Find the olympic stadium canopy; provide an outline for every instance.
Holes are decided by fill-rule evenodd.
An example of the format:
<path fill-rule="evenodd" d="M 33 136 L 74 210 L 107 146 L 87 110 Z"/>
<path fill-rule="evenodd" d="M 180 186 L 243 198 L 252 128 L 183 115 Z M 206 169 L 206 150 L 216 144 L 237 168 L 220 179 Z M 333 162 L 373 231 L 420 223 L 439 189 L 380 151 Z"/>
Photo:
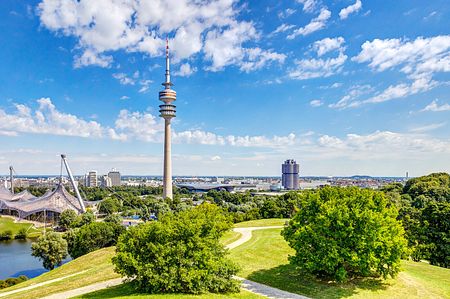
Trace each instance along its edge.
<path fill-rule="evenodd" d="M 64 210 L 71 209 L 79 214 L 82 213 L 82 208 L 78 200 L 68 192 L 62 184 L 59 184 L 53 191 L 49 191 L 40 197 L 35 197 L 26 190 L 17 194 L 13 194 L 0 183 L 0 210 L 4 210 L 17 211 L 19 218 L 25 218 L 33 214 L 36 214 L 42 212 L 52 212 L 60 215 Z"/>

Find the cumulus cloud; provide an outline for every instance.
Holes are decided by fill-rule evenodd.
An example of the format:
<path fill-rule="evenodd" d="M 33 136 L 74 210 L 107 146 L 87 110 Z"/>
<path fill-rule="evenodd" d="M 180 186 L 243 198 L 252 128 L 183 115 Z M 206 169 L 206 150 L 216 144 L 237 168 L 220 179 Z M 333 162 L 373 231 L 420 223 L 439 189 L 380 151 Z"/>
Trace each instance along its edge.
<path fill-rule="evenodd" d="M 339 16 L 341 20 L 347 19 L 350 14 L 358 12 L 362 7 L 362 3 L 360 0 L 356 0 L 356 1 L 354 4 L 342 9 L 339 14 Z"/>
<path fill-rule="evenodd" d="M 197 71 L 197 68 L 195 67 L 190 67 L 192 66 L 188 63 L 183 63 L 185 64 L 181 64 L 179 70 L 174 72 L 174 75 L 185 77 L 188 77 Z"/>
<path fill-rule="evenodd" d="M 450 111 L 450 104 L 446 103 L 441 105 L 439 105 L 437 100 L 433 100 L 430 104 L 428 104 L 425 108 L 421 110 L 422 112 L 425 111 L 439 112 L 446 111 Z"/>
<path fill-rule="evenodd" d="M 253 23 L 238 20 L 239 9 L 235 7 L 236 0 L 201 1 L 181 0 L 135 0 L 125 1 L 105 0 L 101 1 L 75 0 L 44 0 L 38 4 L 38 12 L 42 26 L 59 34 L 76 37 L 78 44 L 75 49 L 79 52 L 75 57 L 74 67 L 93 65 L 104 67 L 110 67 L 113 61 L 112 53 L 121 49 L 130 52 L 141 52 L 153 57 L 162 54 L 164 49 L 164 39 L 166 35 L 174 36 L 169 40 L 175 62 L 189 58 L 199 53 L 203 54 L 204 59 L 211 62 L 210 70 L 219 70 L 228 65 L 244 63 L 247 56 L 243 54 L 252 48 L 246 48 L 242 43 L 258 41 L 259 35 Z M 166 17 L 169 11 L 171 17 Z"/>
<path fill-rule="evenodd" d="M 327 53 L 336 50 L 343 51 L 346 49 L 342 46 L 345 42 L 345 41 L 343 37 L 338 37 L 334 38 L 327 38 L 314 42 L 312 46 L 313 50 L 317 52 L 317 54 L 319 57 Z"/>
<path fill-rule="evenodd" d="M 327 20 L 331 17 L 331 13 L 328 9 L 324 8 L 322 8 L 319 15 L 315 18 L 311 20 L 311 22 L 306 25 L 306 26 L 295 29 L 291 34 L 286 37 L 289 39 L 293 39 L 300 35 L 305 36 L 317 31 L 323 29 L 326 25 Z"/>
<path fill-rule="evenodd" d="M 297 0 L 297 2 L 303 4 L 303 11 L 310 13 L 313 12 L 316 7 L 318 3 L 318 0 Z"/>
<path fill-rule="evenodd" d="M 294 61 L 296 67 L 290 70 L 288 74 L 290 78 L 294 79 L 303 80 L 322 77 L 328 77 L 341 71 L 342 67 L 346 61 L 347 57 L 344 53 L 340 52 L 338 57 L 323 59 L 304 59 Z"/>

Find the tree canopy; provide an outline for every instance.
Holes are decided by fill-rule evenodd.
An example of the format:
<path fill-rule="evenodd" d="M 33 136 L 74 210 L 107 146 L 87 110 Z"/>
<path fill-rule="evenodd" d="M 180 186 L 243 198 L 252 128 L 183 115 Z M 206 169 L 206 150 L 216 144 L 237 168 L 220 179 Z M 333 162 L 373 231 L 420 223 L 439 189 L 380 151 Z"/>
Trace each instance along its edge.
<path fill-rule="evenodd" d="M 113 259 L 113 263 L 117 272 L 133 280 L 138 289 L 150 293 L 191 293 L 195 294 L 209 292 L 217 293 L 230 292 L 238 292 L 240 283 L 232 278 L 239 268 L 226 258 L 227 251 L 218 239 L 232 226 L 229 218 L 216 206 L 211 204 L 202 204 L 200 206 L 177 213 L 165 213 L 158 221 L 145 223 L 129 229 L 120 237 L 116 247 L 117 254 Z"/>
<path fill-rule="evenodd" d="M 32 244 L 32 255 L 42 260 L 44 268 L 51 270 L 57 266 L 61 265 L 63 259 L 67 257 L 68 249 L 66 240 L 63 239 L 61 235 L 55 232 L 49 232 L 39 238 L 38 241 Z"/>
<path fill-rule="evenodd" d="M 316 191 L 302 192 L 299 209 L 282 233 L 284 237 L 292 248 L 296 251 L 295 255 L 290 257 L 290 262 L 305 271 L 320 277 L 330 277 L 340 281 L 359 276 L 395 276 L 399 270 L 401 257 L 404 252 L 406 245 L 401 224 L 397 219 L 397 209 L 385 197 L 383 193 L 367 189 L 351 188 L 326 187 Z"/>

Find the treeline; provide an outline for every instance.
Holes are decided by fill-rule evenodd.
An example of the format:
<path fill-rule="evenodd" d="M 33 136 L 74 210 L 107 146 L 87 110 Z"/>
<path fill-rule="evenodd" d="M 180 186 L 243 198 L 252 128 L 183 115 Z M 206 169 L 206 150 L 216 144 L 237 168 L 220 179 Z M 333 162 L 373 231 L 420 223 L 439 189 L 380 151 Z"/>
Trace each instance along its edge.
<path fill-rule="evenodd" d="M 28 280 L 27 276 L 23 275 L 18 276 L 20 277 L 14 278 L 15 277 L 4 279 L 6 280 L 0 280 L 0 289 L 2 289 L 7 288 L 22 282 Z"/>
<path fill-rule="evenodd" d="M 387 186 L 382 190 L 387 194 L 391 200 L 399 208 L 399 214 L 398 219 L 402 221 L 405 231 L 411 256 L 416 261 L 423 260 L 428 260 L 431 264 L 443 267 L 450 268 L 450 175 L 446 173 L 436 173 L 408 180 L 404 186 L 397 184 Z"/>

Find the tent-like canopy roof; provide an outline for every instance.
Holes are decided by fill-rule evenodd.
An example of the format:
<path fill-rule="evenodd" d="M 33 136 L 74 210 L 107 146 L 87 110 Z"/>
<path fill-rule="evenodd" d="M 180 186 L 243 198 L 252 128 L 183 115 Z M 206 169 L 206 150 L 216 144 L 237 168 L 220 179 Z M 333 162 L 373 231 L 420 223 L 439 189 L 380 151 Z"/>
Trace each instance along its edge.
<path fill-rule="evenodd" d="M 71 209 L 78 213 L 82 213 L 82 208 L 76 197 L 72 196 L 65 188 L 62 184 L 59 184 L 55 190 L 46 192 L 42 197 L 34 197 L 27 190 L 15 195 L 10 192 L 5 188 L 0 186 L 0 209 L 4 209 L 15 210 L 19 213 L 19 217 L 23 218 L 35 213 L 46 211 L 50 211 L 58 213 L 62 213 L 64 210 Z"/>

